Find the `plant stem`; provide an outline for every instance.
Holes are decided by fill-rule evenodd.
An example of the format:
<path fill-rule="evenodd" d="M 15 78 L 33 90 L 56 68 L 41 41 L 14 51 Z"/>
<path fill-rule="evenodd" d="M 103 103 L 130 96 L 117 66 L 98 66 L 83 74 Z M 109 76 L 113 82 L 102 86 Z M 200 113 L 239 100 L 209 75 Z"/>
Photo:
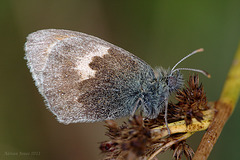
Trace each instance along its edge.
<path fill-rule="evenodd" d="M 204 135 L 198 148 L 193 159 L 194 160 L 205 160 L 207 159 L 223 128 L 226 122 L 229 118 L 233 111 L 237 103 L 240 92 L 240 43 L 234 59 L 226 80 L 224 86 L 222 93 L 219 100 L 215 103 L 216 113 L 214 118 L 208 129 Z"/>

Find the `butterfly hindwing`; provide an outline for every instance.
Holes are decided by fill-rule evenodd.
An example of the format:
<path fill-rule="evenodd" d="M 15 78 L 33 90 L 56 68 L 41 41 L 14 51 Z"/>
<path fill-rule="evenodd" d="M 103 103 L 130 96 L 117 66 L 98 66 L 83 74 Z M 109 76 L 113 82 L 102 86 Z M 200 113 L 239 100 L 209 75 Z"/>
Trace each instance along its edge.
<path fill-rule="evenodd" d="M 56 115 L 59 121 L 64 123 L 87 122 L 101 121 L 107 119 L 113 119 L 129 115 L 133 109 L 137 100 L 143 96 L 142 94 L 144 87 L 149 85 L 155 78 L 152 68 L 141 59 L 126 51 L 112 44 L 98 38 L 83 33 L 65 30 L 52 29 L 36 31 L 29 35 L 25 46 L 26 54 L 26 58 L 36 84 L 40 92 L 43 96 L 49 109 Z"/>

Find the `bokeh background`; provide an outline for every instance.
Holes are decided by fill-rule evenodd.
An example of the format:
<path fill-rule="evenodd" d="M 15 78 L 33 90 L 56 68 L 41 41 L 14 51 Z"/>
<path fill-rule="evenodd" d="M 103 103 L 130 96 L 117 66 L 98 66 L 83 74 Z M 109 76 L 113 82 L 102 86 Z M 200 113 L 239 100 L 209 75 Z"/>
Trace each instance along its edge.
<path fill-rule="evenodd" d="M 200 79 L 205 88 L 209 101 L 214 101 L 219 98 L 224 82 L 240 39 L 240 0 L 184 1 L 175 0 L 131 1 L 123 0 L 119 1 L 105 0 L 20 0 L 0 0 L 0 124 L 0 158 L 5 160 L 26 159 L 48 160 L 52 159 L 65 160 L 94 160 L 102 157 L 98 148 L 100 142 L 108 138 L 104 136 L 105 130 L 103 122 L 88 124 L 72 124 L 68 126 L 58 123 L 53 115 L 46 108 L 42 98 L 34 84 L 24 59 L 24 52 L 23 48 L 26 36 L 35 30 L 50 28 L 58 28 L 79 31 L 94 35 L 119 46 L 133 53 L 143 59 L 153 67 L 158 66 L 171 67 L 184 56 L 196 49 L 203 47 L 205 51 L 186 60 L 179 66 L 205 69 L 212 75 L 211 80 L 201 75 Z M 227 123 L 209 158 L 213 160 L 239 159 L 240 129 L 240 107 L 238 103 L 234 113 Z M 188 141 L 195 151 L 204 132 L 192 136 Z M 172 152 L 168 151 L 159 157 L 162 159 L 171 159 Z M 190 73 L 184 71 L 186 78 Z"/>

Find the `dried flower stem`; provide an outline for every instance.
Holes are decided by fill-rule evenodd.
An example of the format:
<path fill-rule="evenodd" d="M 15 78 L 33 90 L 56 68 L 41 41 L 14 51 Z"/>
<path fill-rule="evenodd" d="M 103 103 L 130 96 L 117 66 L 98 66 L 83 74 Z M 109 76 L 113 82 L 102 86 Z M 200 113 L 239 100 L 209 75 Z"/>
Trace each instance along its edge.
<path fill-rule="evenodd" d="M 201 142 L 197 150 L 193 159 L 196 160 L 203 160 L 207 159 L 210 153 L 220 134 L 222 130 L 224 125 L 232 113 L 236 105 L 240 92 L 240 44 L 239 47 L 234 59 L 227 78 L 220 98 L 215 104 L 215 109 L 216 107 L 217 112 L 212 122 L 207 131 L 203 137 Z"/>
<path fill-rule="evenodd" d="M 168 124 L 169 128 L 171 132 L 171 134 L 182 133 L 191 132 L 195 132 L 205 130 L 207 129 L 213 118 L 214 114 L 214 109 L 208 109 L 210 110 L 203 111 L 204 118 L 201 122 L 197 121 L 194 117 L 192 120 L 192 123 L 188 125 L 186 125 L 186 121 L 184 120 L 178 121 L 171 123 Z M 166 128 L 165 124 L 164 126 L 159 126 L 155 128 L 152 129 L 152 133 L 157 135 L 153 140 L 153 141 L 157 141 L 157 140 L 162 138 L 166 136 L 168 136 L 168 134 L 167 130 L 163 131 L 162 131 L 159 129 Z"/>

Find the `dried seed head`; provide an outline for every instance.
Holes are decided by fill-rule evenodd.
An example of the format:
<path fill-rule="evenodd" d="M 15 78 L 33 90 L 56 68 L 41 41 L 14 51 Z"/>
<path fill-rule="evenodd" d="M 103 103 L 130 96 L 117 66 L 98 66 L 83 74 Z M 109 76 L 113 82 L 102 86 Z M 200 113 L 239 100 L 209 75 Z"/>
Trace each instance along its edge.
<path fill-rule="evenodd" d="M 175 113 L 177 113 L 177 116 L 185 119 L 187 125 L 191 124 L 192 120 L 192 118 L 196 118 L 199 121 L 203 120 L 203 115 L 202 111 L 209 109 L 209 108 L 207 105 L 208 102 L 207 101 L 206 95 L 203 88 L 202 84 L 199 84 L 199 77 L 196 75 L 189 77 L 188 86 L 185 86 L 187 87 L 183 89 L 178 91 L 176 95 L 176 99 L 178 100 L 178 103 L 172 106 L 175 108 Z"/>
<path fill-rule="evenodd" d="M 151 140 L 151 136 L 150 129 L 146 127 L 144 127 L 143 122 L 143 118 L 140 116 L 134 116 L 132 120 L 129 120 L 129 125 L 125 124 L 123 126 L 117 127 L 116 123 L 114 121 L 110 120 L 106 121 L 107 125 L 105 126 L 108 128 L 108 132 L 105 134 L 108 135 L 111 139 L 111 141 L 106 142 L 102 142 L 100 148 L 103 152 L 108 153 L 106 159 L 109 159 L 110 157 L 114 159 L 121 157 L 123 157 L 124 160 L 128 157 L 133 157 L 133 155 L 140 157 L 144 155 L 146 148 L 150 142 Z"/>
<path fill-rule="evenodd" d="M 173 158 L 175 158 L 177 160 L 181 160 L 183 153 L 188 160 L 192 160 L 194 153 L 193 149 L 187 144 L 185 140 L 180 142 L 176 144 L 174 144 L 171 148 L 173 151 L 174 149 Z"/>

